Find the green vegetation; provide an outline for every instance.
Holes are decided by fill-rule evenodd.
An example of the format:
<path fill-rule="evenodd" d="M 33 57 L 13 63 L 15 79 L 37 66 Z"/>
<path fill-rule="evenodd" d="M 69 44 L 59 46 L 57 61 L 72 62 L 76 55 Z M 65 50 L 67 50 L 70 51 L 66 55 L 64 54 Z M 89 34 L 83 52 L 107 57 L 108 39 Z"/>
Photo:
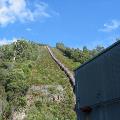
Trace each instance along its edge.
<path fill-rule="evenodd" d="M 57 43 L 56 46 L 57 47 L 53 49 L 53 51 L 58 59 L 63 63 L 71 70 L 73 70 L 81 64 L 85 63 L 87 61 L 96 55 L 100 52 L 104 50 L 104 47 L 103 47 L 99 45 L 94 49 L 93 50 L 89 50 L 85 45 L 83 48 L 83 50 L 81 50 L 78 48 L 76 49 L 67 47 L 62 43 Z"/>
<path fill-rule="evenodd" d="M 17 113 L 21 113 L 21 117 L 23 112 L 25 113 L 25 118 L 23 119 L 30 120 L 67 120 L 75 120 L 76 116 L 74 110 L 73 111 L 74 105 L 74 97 L 71 86 L 68 79 L 64 73 L 57 65 L 52 59 L 47 50 L 45 46 L 40 44 L 36 44 L 28 41 L 28 42 L 24 40 L 19 40 L 11 45 L 7 45 L 0 47 L 0 87 L 1 85 L 0 90 L 3 90 L 0 100 L 4 99 L 4 104 L 0 105 L 0 109 L 4 110 L 0 114 L 0 119 L 4 120 L 8 120 L 11 116 L 15 116 L 17 119 Z M 64 91 L 63 94 L 64 98 L 59 102 L 55 101 L 41 101 L 41 98 L 46 97 L 46 96 L 40 94 L 40 92 L 36 90 L 35 93 L 30 90 L 33 85 L 37 88 L 37 87 L 50 85 L 60 85 L 62 86 Z M 57 93 L 57 89 L 52 93 L 54 89 L 50 88 L 51 96 Z M 46 91 L 46 89 L 42 89 L 42 91 Z M 37 96 L 39 99 L 35 100 Z"/>
<path fill-rule="evenodd" d="M 56 48 L 52 48 L 52 50 L 55 55 L 60 61 L 62 63 L 68 68 L 69 68 L 70 71 L 72 71 L 79 66 L 80 66 L 80 62 L 74 62 L 73 59 L 68 58 L 70 57 L 65 56 L 63 52 Z"/>
<path fill-rule="evenodd" d="M 50 55 L 45 45 L 40 44 L 36 44 L 25 40 L 18 40 L 18 41 L 9 45 L 5 45 L 0 47 L 0 120 L 8 120 L 12 117 L 19 119 L 21 116 L 22 118 L 28 120 L 76 120 L 76 115 L 74 111 L 74 107 L 75 101 L 71 85 L 70 86 L 69 80 L 65 74 L 53 60 Z M 64 46 L 64 44 L 58 43 L 55 48 L 52 49 L 57 58 L 67 67 L 72 71 L 81 64 L 82 64 L 89 59 L 104 49 L 103 47 L 99 46 L 93 50 L 89 50 L 84 46 L 83 50 L 77 49 L 72 49 Z"/>

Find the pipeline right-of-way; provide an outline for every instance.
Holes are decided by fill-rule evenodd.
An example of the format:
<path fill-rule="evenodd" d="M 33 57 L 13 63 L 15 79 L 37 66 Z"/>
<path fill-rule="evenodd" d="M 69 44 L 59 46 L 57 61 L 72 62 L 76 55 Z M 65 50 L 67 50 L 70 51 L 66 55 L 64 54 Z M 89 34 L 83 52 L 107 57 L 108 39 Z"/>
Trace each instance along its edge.
<path fill-rule="evenodd" d="M 68 69 L 68 68 L 65 67 L 55 56 L 49 46 L 47 46 L 47 48 L 53 60 L 60 66 L 61 70 L 63 70 L 69 79 L 71 84 L 73 88 L 73 92 L 74 91 L 75 85 L 75 79 L 73 75 Z"/>

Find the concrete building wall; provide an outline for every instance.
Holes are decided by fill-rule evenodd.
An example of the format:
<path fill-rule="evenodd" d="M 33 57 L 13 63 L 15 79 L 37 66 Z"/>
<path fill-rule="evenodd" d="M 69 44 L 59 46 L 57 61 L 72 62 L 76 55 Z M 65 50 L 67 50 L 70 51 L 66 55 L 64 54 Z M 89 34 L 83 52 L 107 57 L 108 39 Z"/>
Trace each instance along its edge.
<path fill-rule="evenodd" d="M 115 103 L 108 105 L 102 105 L 94 107 L 90 113 L 86 113 L 81 111 L 79 111 L 78 118 L 78 120 L 120 120 L 120 102 L 116 103 Z"/>
<path fill-rule="evenodd" d="M 75 89 L 76 87 L 76 100 L 78 116 L 78 120 L 120 120 L 120 42 L 117 43 L 108 49 L 92 60 L 79 68 L 75 71 L 76 84 Z M 92 112 L 90 113 L 83 112 L 82 113 L 81 108 L 87 107 L 85 106 L 89 106 L 92 108 Z"/>

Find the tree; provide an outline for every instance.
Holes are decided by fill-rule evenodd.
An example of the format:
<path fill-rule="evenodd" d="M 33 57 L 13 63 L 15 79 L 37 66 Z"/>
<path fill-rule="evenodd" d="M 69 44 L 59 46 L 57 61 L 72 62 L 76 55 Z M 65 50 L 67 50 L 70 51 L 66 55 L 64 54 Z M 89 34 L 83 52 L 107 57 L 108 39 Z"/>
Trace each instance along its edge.
<path fill-rule="evenodd" d="M 120 38 L 116 38 L 116 41 L 120 41 Z"/>
<path fill-rule="evenodd" d="M 104 50 L 104 47 L 100 45 L 97 45 L 96 49 L 98 53 Z"/>
<path fill-rule="evenodd" d="M 88 50 L 86 46 L 83 47 L 83 52 L 88 52 Z"/>
<path fill-rule="evenodd" d="M 63 43 L 56 43 L 56 48 L 57 48 L 63 52 L 65 52 L 65 47 Z"/>

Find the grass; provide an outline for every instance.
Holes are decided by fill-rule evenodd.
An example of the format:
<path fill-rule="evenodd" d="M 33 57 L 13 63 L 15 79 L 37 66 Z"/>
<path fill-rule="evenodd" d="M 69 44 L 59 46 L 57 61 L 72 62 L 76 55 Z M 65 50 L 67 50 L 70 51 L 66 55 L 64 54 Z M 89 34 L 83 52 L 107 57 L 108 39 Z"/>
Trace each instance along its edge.
<path fill-rule="evenodd" d="M 46 48 L 41 46 L 40 48 L 39 46 L 39 52 L 37 60 L 35 61 L 31 72 L 31 76 L 30 79 L 31 77 L 30 81 L 27 81 L 31 83 L 29 84 L 38 84 L 36 85 L 41 84 L 61 84 L 63 85 L 67 83 L 68 82 L 69 82 L 68 78 L 65 76 L 64 72 L 60 70 L 59 66 L 54 62 L 49 54 L 47 49 Z"/>
<path fill-rule="evenodd" d="M 52 48 L 53 53 L 54 53 L 57 58 L 58 59 L 59 59 L 61 63 L 63 63 L 68 69 L 69 67 L 69 70 L 73 72 L 73 70 L 79 66 L 80 66 L 80 63 L 79 62 L 75 62 L 71 59 L 70 59 L 64 55 L 61 51 L 56 48 Z"/>
<path fill-rule="evenodd" d="M 64 101 L 58 104 L 59 103 L 54 102 L 46 103 L 42 103 L 42 106 L 38 109 L 36 109 L 36 106 L 32 106 L 28 112 L 28 116 L 27 120 L 33 120 L 31 119 L 38 120 L 49 120 L 47 119 L 54 120 L 75 120 L 76 118 L 75 112 L 73 111 L 74 105 L 74 96 L 72 92 L 71 86 L 69 82 L 69 80 L 64 73 L 59 67 L 52 59 L 48 52 L 48 50 L 44 47 L 40 46 L 42 47 L 39 47 L 39 54 L 37 60 L 35 61 L 35 65 L 33 66 L 30 79 L 28 82 L 32 85 L 53 85 L 62 85 L 64 89 L 65 93 L 65 97 Z M 40 104 L 40 101 L 39 102 Z"/>
<path fill-rule="evenodd" d="M 14 73 L 19 73 L 21 76 L 19 76 L 20 79 L 15 81 L 13 85 L 15 85 L 19 86 L 19 82 L 21 82 L 21 84 L 29 86 L 29 87 L 28 91 L 31 87 L 32 86 L 51 85 L 60 85 L 63 87 L 64 91 L 64 97 L 63 101 L 59 102 L 54 101 L 54 102 L 49 101 L 51 102 L 42 101 L 38 99 L 37 102 L 34 96 L 34 94 L 31 90 L 31 93 L 27 93 L 25 97 L 20 98 L 21 101 L 19 102 L 23 103 L 26 101 L 22 98 L 26 97 L 27 102 L 25 107 L 22 109 L 26 109 L 26 120 L 70 120 L 74 120 L 76 119 L 76 115 L 73 109 L 74 109 L 75 100 L 71 85 L 70 86 L 69 80 L 66 76 L 65 74 L 53 60 L 48 52 L 47 48 L 44 46 L 34 45 L 33 47 L 29 42 L 30 50 L 32 53 L 31 55 L 29 52 L 29 48 L 28 47 L 27 51 L 29 54 L 26 55 L 30 55 L 30 59 L 26 59 L 25 56 L 23 61 L 23 59 L 18 57 L 19 58 L 15 61 L 14 62 L 10 62 L 13 66 L 13 68 L 11 68 L 17 72 Z M 31 96 L 30 95 L 33 97 L 31 106 L 30 104 L 29 106 L 28 103 L 27 96 Z M 51 94 L 55 94 L 58 91 L 52 91 L 55 89 L 50 89 L 51 93 Z M 71 62 L 68 62 L 66 61 L 70 59 L 65 59 L 67 64 L 69 63 L 69 66 Z M 13 101 L 13 105 L 16 105 L 17 100 L 14 103 Z M 38 93 L 35 94 L 39 96 L 37 97 L 42 97 L 38 95 L 40 94 Z M 25 80 L 22 80 L 22 79 L 22 75 Z M 15 96 L 16 98 L 20 96 Z M 23 52 L 26 53 L 26 51 Z"/>

